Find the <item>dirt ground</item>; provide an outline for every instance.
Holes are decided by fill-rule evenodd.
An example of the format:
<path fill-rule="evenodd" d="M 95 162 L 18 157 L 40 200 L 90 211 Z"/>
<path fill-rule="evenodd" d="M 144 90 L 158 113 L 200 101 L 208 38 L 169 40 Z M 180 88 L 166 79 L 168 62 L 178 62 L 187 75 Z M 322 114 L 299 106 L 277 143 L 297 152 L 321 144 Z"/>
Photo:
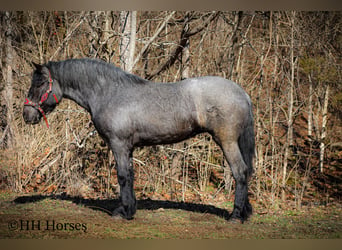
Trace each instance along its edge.
<path fill-rule="evenodd" d="M 235 223 L 225 219 L 229 216 L 230 208 L 219 208 L 211 205 L 164 201 L 146 199 L 138 201 L 138 208 L 135 218 L 129 221 L 119 219 L 115 219 L 110 216 L 110 211 L 118 205 L 118 200 L 97 200 L 60 196 L 20 195 L 2 191 L 0 195 L 0 239 L 25 239 L 29 238 L 42 239 L 170 239 L 318 239 L 334 239 L 342 237 L 341 205 L 337 204 L 328 206 L 306 207 L 301 210 L 282 210 L 271 212 L 259 212 L 256 208 L 252 217 L 245 224 Z"/>

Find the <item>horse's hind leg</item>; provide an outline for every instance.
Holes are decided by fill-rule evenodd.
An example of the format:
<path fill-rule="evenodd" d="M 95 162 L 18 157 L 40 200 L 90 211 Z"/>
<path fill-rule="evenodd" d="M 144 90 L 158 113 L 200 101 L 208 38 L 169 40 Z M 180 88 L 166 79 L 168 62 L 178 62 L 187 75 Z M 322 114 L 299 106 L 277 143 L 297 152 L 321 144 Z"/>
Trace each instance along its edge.
<path fill-rule="evenodd" d="M 243 159 L 239 147 L 238 142 L 233 142 L 229 143 L 220 143 L 225 157 L 227 160 L 232 171 L 232 173 L 236 183 L 235 195 L 234 208 L 230 218 L 233 219 L 238 219 L 242 222 L 247 219 L 252 212 L 252 208 L 249 202 L 248 197 L 248 168 Z"/>

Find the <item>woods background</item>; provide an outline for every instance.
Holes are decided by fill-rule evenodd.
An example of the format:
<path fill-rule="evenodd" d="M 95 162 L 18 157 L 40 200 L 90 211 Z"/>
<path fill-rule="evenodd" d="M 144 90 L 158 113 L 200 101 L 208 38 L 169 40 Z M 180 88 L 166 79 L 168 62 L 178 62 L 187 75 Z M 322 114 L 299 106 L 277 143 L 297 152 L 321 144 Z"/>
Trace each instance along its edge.
<path fill-rule="evenodd" d="M 190 77 L 209 75 L 216 75 L 231 79 L 241 85 L 251 97 L 254 105 L 256 144 L 255 172 L 250 182 L 251 202 L 265 208 L 276 208 L 289 205 L 298 208 L 307 204 L 325 204 L 341 201 L 342 139 L 342 98 L 341 69 L 342 25 L 341 12 L 194 12 L 165 11 L 161 12 L 112 11 L 76 12 L 65 11 L 51 12 L 0 12 L 1 79 L 0 86 L 0 188 L 17 192 L 64 193 L 68 195 L 97 198 L 117 197 L 118 187 L 115 172 L 115 160 L 93 127 L 88 113 L 71 101 L 65 99 L 49 117 L 50 130 L 43 123 L 35 126 L 25 124 L 22 118 L 22 108 L 31 80 L 32 62 L 44 63 L 50 60 L 60 60 L 86 57 L 103 59 L 139 76 L 158 82 L 173 82 Z M 233 180 L 229 168 L 221 168 L 223 161 L 222 152 L 207 133 L 177 144 L 141 148 L 134 151 L 135 187 L 138 198 L 149 198 L 218 203 L 232 200 L 234 193 Z"/>

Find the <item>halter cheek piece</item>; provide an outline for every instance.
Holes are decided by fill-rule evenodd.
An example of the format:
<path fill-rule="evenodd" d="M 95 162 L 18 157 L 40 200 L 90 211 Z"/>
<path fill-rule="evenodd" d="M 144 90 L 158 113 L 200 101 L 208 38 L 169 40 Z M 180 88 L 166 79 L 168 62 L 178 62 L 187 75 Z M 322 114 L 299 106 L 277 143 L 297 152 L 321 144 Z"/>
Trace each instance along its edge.
<path fill-rule="evenodd" d="M 38 110 L 42 115 L 48 128 L 49 128 L 49 125 L 45 113 L 41 107 L 42 104 L 47 100 L 49 95 L 52 91 L 52 87 L 53 79 L 51 78 L 51 74 L 49 70 L 49 89 L 42 95 L 41 100 L 37 103 L 36 103 L 32 101 L 27 98 L 25 99 L 24 106 L 31 106 Z M 60 103 L 59 102 L 55 94 L 53 92 L 52 94 L 55 100 L 56 104 Z"/>

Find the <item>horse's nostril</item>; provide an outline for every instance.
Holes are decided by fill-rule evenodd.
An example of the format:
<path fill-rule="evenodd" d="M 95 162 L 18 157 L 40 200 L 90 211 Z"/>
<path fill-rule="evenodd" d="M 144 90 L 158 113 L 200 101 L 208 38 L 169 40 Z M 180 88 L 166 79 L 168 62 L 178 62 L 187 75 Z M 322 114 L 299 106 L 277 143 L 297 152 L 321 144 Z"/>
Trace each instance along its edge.
<path fill-rule="evenodd" d="M 30 119 L 27 117 L 28 116 L 24 114 L 23 116 L 25 123 L 30 123 Z"/>
<path fill-rule="evenodd" d="M 34 109 L 31 107 L 26 107 L 25 105 L 23 112 L 23 118 L 25 122 L 25 123 L 30 124 L 35 124 L 39 122 L 39 120 L 40 120 L 38 111 Z"/>
<path fill-rule="evenodd" d="M 25 112 L 23 112 L 23 118 L 26 123 L 28 122 L 28 120 L 27 116 Z"/>

